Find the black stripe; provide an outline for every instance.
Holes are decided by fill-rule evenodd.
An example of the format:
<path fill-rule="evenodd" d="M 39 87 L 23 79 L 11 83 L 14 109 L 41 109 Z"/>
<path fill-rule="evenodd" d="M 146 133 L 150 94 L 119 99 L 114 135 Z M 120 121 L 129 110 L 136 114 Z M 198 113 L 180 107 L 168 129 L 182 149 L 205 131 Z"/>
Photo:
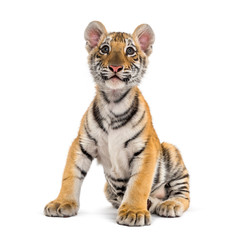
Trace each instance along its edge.
<path fill-rule="evenodd" d="M 85 178 L 81 177 L 75 176 L 69 176 L 71 177 L 67 177 L 62 180 L 63 181 L 64 181 L 70 178 L 78 178 L 79 180 L 83 180 Z"/>
<path fill-rule="evenodd" d="M 125 192 L 126 190 L 126 186 L 122 185 L 124 186 L 119 187 L 115 185 L 113 185 L 116 190 L 118 191 Z"/>
<path fill-rule="evenodd" d="M 117 196 L 122 197 L 124 196 L 124 192 L 117 192 Z"/>
<path fill-rule="evenodd" d="M 115 114 L 115 113 L 111 111 L 111 113 L 115 116 L 113 117 L 118 118 L 123 117 L 123 116 L 128 114 L 136 104 L 137 101 L 138 103 L 138 94 L 136 94 L 133 100 L 131 105 L 127 110 L 120 114 Z"/>
<path fill-rule="evenodd" d="M 174 190 L 171 190 L 168 192 L 168 195 L 169 197 Z"/>
<path fill-rule="evenodd" d="M 118 103 L 122 101 L 127 95 L 130 91 L 131 89 L 131 88 L 125 92 L 119 99 L 114 101 L 114 103 Z"/>
<path fill-rule="evenodd" d="M 144 56 L 142 60 L 143 60 L 143 66 L 147 65 L 146 64 L 146 58 Z"/>
<path fill-rule="evenodd" d="M 93 67 L 92 71 L 97 71 L 97 68 L 101 65 L 101 61 L 100 61 L 96 64 L 93 59 L 92 63 Z M 94 66 L 94 64 L 95 64 L 95 65 Z"/>
<path fill-rule="evenodd" d="M 90 61 L 93 66 L 94 60 L 94 55 L 95 54 L 91 55 L 90 60 Z"/>
<path fill-rule="evenodd" d="M 136 64 L 132 63 L 131 66 L 132 71 L 135 71 L 136 69 L 136 75 L 138 75 L 140 71 L 140 69 Z"/>
<path fill-rule="evenodd" d="M 95 120 L 98 124 L 99 127 L 106 133 L 107 133 L 107 131 L 104 127 L 102 121 L 104 118 L 101 116 L 99 108 L 96 104 L 96 101 L 94 101 L 93 106 L 93 115 Z"/>
<path fill-rule="evenodd" d="M 120 114 L 115 114 L 114 112 L 110 111 L 115 118 L 119 118 L 123 117 L 128 114 L 131 109 L 132 109 L 132 105 L 134 104 L 134 99 L 132 104 L 127 110 Z"/>
<path fill-rule="evenodd" d="M 88 173 L 83 170 L 81 170 L 81 174 L 85 177 L 87 174 Z"/>
<path fill-rule="evenodd" d="M 131 65 L 131 69 L 135 68 L 134 71 L 136 68 L 137 72 L 136 75 L 138 75 L 138 74 L 140 70 L 140 69 L 136 64 L 132 63 Z"/>
<path fill-rule="evenodd" d="M 190 191 L 188 190 L 182 190 L 178 189 L 182 192 L 190 193 Z"/>
<path fill-rule="evenodd" d="M 145 115 L 145 111 L 144 111 L 141 117 L 138 121 L 133 127 L 137 126 L 143 119 Z"/>
<path fill-rule="evenodd" d="M 141 68 L 142 66 L 142 58 L 139 54 L 140 66 Z"/>
<path fill-rule="evenodd" d="M 127 148 L 127 146 L 129 143 L 130 142 L 135 139 L 142 133 L 146 126 L 146 124 L 144 127 L 131 138 L 124 143 L 124 147 Z"/>
<path fill-rule="evenodd" d="M 93 158 L 83 147 L 81 143 L 80 146 L 80 147 L 83 154 L 91 161 L 93 160 Z"/>
<path fill-rule="evenodd" d="M 132 112 L 130 112 L 130 113 L 123 117 L 119 118 L 118 118 L 115 120 L 109 116 L 111 118 L 111 122 L 112 126 L 114 124 L 120 123 L 119 124 L 124 122 L 128 119 Z"/>
<path fill-rule="evenodd" d="M 167 189 L 171 187 L 169 183 L 169 182 L 165 184 L 165 188 Z"/>
<path fill-rule="evenodd" d="M 175 181 L 177 181 L 183 179 L 190 176 L 188 174 L 187 175 L 186 173 L 185 175 L 179 178 L 171 180 L 166 187 L 171 189 L 171 187 L 175 187 L 175 186 L 184 184 L 188 184 L 187 182 L 179 183 L 175 184 L 177 185 L 171 186 L 170 187 L 170 182 Z M 179 190 L 184 192 L 188 192 L 189 194 L 188 187 L 184 186 L 182 187 L 181 187 L 177 189 L 173 190 L 174 189 L 170 190 L 171 191 L 167 194 L 169 194 L 169 197 L 173 192 L 178 191 L 179 191 Z M 181 190 L 182 189 L 188 189 L 186 190 Z"/>
<path fill-rule="evenodd" d="M 183 183 L 178 183 L 170 187 L 174 187 L 179 185 L 183 185 L 187 184 L 188 185 L 190 183 L 186 182 L 181 182 Z"/>
<path fill-rule="evenodd" d="M 97 140 L 91 136 L 86 127 L 85 125 L 84 127 L 86 132 L 89 139 L 93 140 L 97 146 Z"/>
<path fill-rule="evenodd" d="M 176 189 L 177 190 L 172 190 L 167 194 L 170 196 L 179 195 L 180 194 L 189 193 L 189 191 L 188 190 L 184 190 Z"/>
<path fill-rule="evenodd" d="M 106 76 L 102 73 L 101 72 L 101 76 L 103 80 L 109 80 L 108 76 Z"/>
<path fill-rule="evenodd" d="M 186 174 L 180 178 L 176 179 L 179 180 L 180 180 L 184 178 L 189 178 L 189 174 Z"/>
<path fill-rule="evenodd" d="M 124 185 L 118 186 L 111 182 L 111 184 L 109 184 L 110 188 L 113 188 L 116 192 L 117 190 L 117 195 L 121 194 L 122 193 L 123 195 L 126 190 L 126 185 Z"/>
<path fill-rule="evenodd" d="M 111 118 L 111 123 L 112 125 L 116 123 L 120 123 L 121 122 L 126 121 L 126 119 L 130 116 L 128 115 L 126 116 L 121 118 L 117 118 L 115 121 L 113 118 L 110 117 L 112 116 L 108 116 Z"/>
<path fill-rule="evenodd" d="M 106 101 L 109 105 L 110 101 L 107 97 L 106 93 L 103 91 L 101 91 L 101 96 L 102 94 L 103 98 L 105 101 L 105 103 Z"/>
<path fill-rule="evenodd" d="M 129 162 L 129 166 L 130 168 L 133 161 L 135 158 L 135 157 L 139 156 L 145 149 L 147 144 L 147 142 L 144 147 L 138 151 L 134 153 L 132 157 Z"/>
<path fill-rule="evenodd" d="M 64 181 L 72 177 L 67 177 L 62 180 L 63 181 Z"/>
<path fill-rule="evenodd" d="M 185 174 L 184 176 L 173 179 L 168 182 L 170 183 L 174 181 L 177 181 L 185 178 L 189 178 L 189 174 Z"/>
<path fill-rule="evenodd" d="M 76 167 L 81 173 L 84 177 L 87 175 L 87 172 L 81 169 L 79 166 L 75 165 Z"/>
<path fill-rule="evenodd" d="M 179 192 L 174 193 L 174 195 L 184 195 L 184 192 L 183 194 L 180 190 Z"/>
<path fill-rule="evenodd" d="M 157 184 L 158 183 L 160 172 L 160 163 L 161 159 L 159 157 L 157 164 L 157 168 L 156 172 L 157 170 L 156 174 L 154 178 L 154 182 L 152 183 Z"/>
<path fill-rule="evenodd" d="M 122 178 L 113 178 L 112 176 L 108 175 L 105 177 L 109 178 L 114 181 L 119 182 L 126 182 L 124 183 L 128 182 L 129 178 L 124 178 L 126 179 Z"/>
<path fill-rule="evenodd" d="M 167 173 L 169 176 L 169 174 L 171 170 L 171 163 L 169 150 L 162 145 L 163 157 L 163 161 L 164 161 Z"/>
<path fill-rule="evenodd" d="M 188 187 L 184 186 L 179 188 L 177 189 L 179 190 L 188 190 Z"/>
<path fill-rule="evenodd" d="M 137 112 L 138 110 L 139 102 L 137 94 L 135 98 L 136 100 L 136 102 L 132 108 L 132 110 L 128 116 L 126 117 L 122 123 L 114 127 L 111 128 L 116 129 L 117 129 L 122 127 L 126 125 L 133 117 Z"/>

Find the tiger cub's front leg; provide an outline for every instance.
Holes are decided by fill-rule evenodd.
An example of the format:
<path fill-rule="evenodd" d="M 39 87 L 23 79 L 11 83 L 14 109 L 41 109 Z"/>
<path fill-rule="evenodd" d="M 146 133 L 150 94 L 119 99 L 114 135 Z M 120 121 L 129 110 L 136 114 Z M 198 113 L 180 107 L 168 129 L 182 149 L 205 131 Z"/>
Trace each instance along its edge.
<path fill-rule="evenodd" d="M 80 129 L 78 137 L 74 140 L 70 148 L 62 180 L 62 186 L 59 194 L 57 198 L 46 205 L 44 209 L 44 213 L 46 216 L 57 217 L 68 217 L 76 215 L 78 211 L 79 207 L 79 196 L 82 183 L 90 167 L 92 161 L 96 152 L 96 147 L 95 142 L 90 139 L 88 130 L 84 127 L 84 118 Z"/>
<path fill-rule="evenodd" d="M 151 217 L 149 212 L 147 209 L 147 200 L 149 196 L 151 189 L 155 167 L 156 167 L 157 153 L 155 146 L 151 139 L 147 141 L 147 142 L 144 148 L 139 151 L 130 162 L 132 170 L 132 174 L 130 179 L 121 205 L 118 210 L 117 223 L 122 225 L 133 226 L 137 226 L 150 225 L 151 221 Z"/>

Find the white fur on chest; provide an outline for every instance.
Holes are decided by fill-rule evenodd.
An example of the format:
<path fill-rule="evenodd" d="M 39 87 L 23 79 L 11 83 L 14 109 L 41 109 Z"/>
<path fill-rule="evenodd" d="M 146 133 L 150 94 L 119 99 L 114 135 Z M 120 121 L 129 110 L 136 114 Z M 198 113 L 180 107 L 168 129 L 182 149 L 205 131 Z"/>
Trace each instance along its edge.
<path fill-rule="evenodd" d="M 133 149 L 131 149 L 131 147 L 126 148 L 124 147 L 124 143 L 132 136 L 130 131 L 125 129 L 113 130 L 109 129 L 108 135 L 100 137 L 98 143 L 98 150 L 99 162 L 103 165 L 105 173 L 117 178 L 124 178 L 129 177 L 130 173 L 129 168 L 129 158 L 133 153 Z"/>

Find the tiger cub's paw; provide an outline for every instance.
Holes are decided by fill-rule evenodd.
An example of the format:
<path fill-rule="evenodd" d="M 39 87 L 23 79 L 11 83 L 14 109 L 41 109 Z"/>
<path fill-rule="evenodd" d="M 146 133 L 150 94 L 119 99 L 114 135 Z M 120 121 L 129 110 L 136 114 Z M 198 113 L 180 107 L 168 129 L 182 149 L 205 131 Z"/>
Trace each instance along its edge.
<path fill-rule="evenodd" d="M 53 217 L 68 217 L 72 216 L 77 215 L 78 209 L 79 208 L 77 203 L 72 201 L 62 201 L 54 200 L 47 204 L 44 209 L 44 213 L 46 216 Z"/>
<path fill-rule="evenodd" d="M 156 206 L 156 210 L 155 211 L 157 215 L 164 217 L 180 217 L 183 213 L 183 207 L 181 203 L 176 201 L 171 200 L 167 200 L 162 203 L 160 203 Z"/>
<path fill-rule="evenodd" d="M 121 225 L 132 226 L 139 226 L 150 225 L 151 223 L 151 216 L 149 212 L 145 209 L 139 209 L 132 207 L 131 207 L 126 204 L 122 204 L 124 205 L 121 205 L 118 211 L 117 222 L 117 223 Z"/>

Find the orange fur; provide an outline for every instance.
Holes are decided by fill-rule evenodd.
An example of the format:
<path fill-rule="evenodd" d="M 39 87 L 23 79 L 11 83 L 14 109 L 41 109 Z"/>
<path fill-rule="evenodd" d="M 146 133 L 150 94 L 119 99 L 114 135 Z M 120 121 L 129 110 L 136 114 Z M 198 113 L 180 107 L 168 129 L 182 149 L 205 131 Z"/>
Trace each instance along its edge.
<path fill-rule="evenodd" d="M 148 105 L 137 86 L 133 86 L 129 94 L 129 99 L 135 99 L 137 95 L 137 106 L 144 111 L 144 121 L 137 123 L 137 119 L 131 118 L 131 128 L 138 124 L 141 130 L 138 137 L 139 141 L 146 144 L 142 152 L 135 152 L 138 159 L 132 170 L 122 202 L 116 202 L 122 200 L 112 200 L 116 198 L 121 199 L 112 191 L 111 186 L 107 183 L 104 190 L 108 199 L 114 206 L 119 207 L 117 222 L 121 224 L 132 225 L 146 225 L 150 224 L 150 211 L 162 216 L 170 216 L 168 217 L 180 216 L 189 206 L 189 183 L 188 174 L 179 151 L 176 147 L 170 144 L 166 143 L 161 144 L 153 127 L 150 110 Z M 93 146 L 102 135 L 110 129 L 106 129 L 102 122 L 101 110 L 98 105 L 104 100 L 108 103 L 115 100 L 109 99 L 103 95 L 102 88 L 96 85 L 96 96 L 82 119 L 77 138 L 73 142 L 70 148 L 63 176 L 62 185 L 59 195 L 55 200 L 46 205 L 44 213 L 48 216 L 71 216 L 77 214 L 79 206 L 78 197 L 82 181 L 85 176 L 93 158 L 99 158 L 98 153 L 98 148 Z M 133 64 L 141 60 L 141 64 L 146 68 L 148 61 L 148 57 L 152 50 L 151 46 L 154 41 L 153 31 L 146 25 L 141 25 L 134 31 L 133 35 L 122 33 L 112 33 L 108 34 L 104 26 L 99 22 L 93 22 L 89 29 L 87 28 L 85 35 L 87 42 L 87 49 L 89 52 L 89 65 L 93 64 L 95 58 L 100 59 L 103 68 L 107 68 L 112 65 L 115 66 L 122 66 L 125 70 L 129 70 Z M 133 56 L 126 55 L 126 39 L 133 39 L 136 49 L 136 54 Z M 112 49 L 108 54 L 101 54 L 101 46 L 108 36 L 112 39 L 108 46 Z M 92 115 L 99 127 L 96 132 L 91 132 L 88 121 L 88 115 Z M 147 36 L 151 39 L 149 46 L 145 46 L 139 39 L 142 34 L 146 34 L 145 29 L 147 29 Z M 91 34 L 96 34 L 95 38 L 100 31 L 101 32 L 97 45 L 95 39 L 91 39 Z M 110 96 L 114 98 L 115 90 L 110 91 Z M 183 184 L 178 192 L 176 186 Z M 161 173 L 159 172 L 159 165 L 163 169 Z M 158 184 L 162 184 L 160 190 L 159 186 L 155 189 Z M 99 30 L 94 32 L 94 27 Z M 113 103 L 111 112 L 115 106 Z M 150 206 L 147 205 L 149 200 Z"/>

